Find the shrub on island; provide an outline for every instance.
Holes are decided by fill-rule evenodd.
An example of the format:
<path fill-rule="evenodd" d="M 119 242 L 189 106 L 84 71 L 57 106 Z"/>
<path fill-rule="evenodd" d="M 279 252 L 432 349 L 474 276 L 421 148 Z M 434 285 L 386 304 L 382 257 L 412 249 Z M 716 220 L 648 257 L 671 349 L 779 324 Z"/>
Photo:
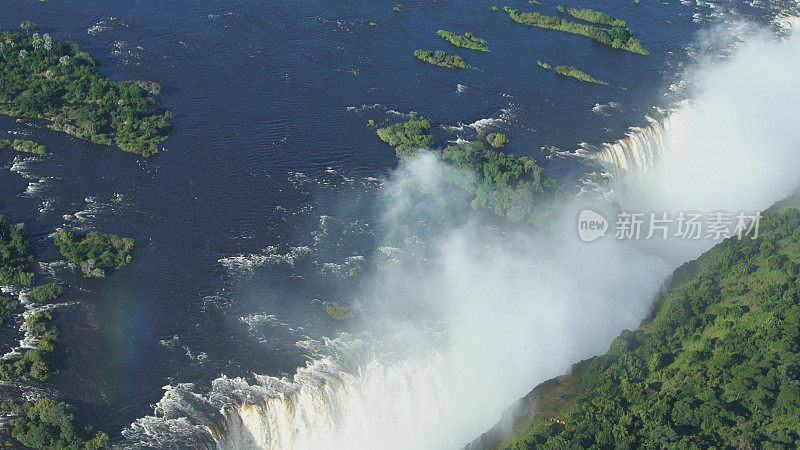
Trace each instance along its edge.
<path fill-rule="evenodd" d="M 473 197 L 472 204 L 474 208 L 486 208 L 514 222 L 528 222 L 538 225 L 544 225 L 552 214 L 556 204 L 566 196 L 565 192 L 543 173 L 542 167 L 532 158 L 505 154 L 488 147 L 483 141 L 448 147 L 443 150 L 431 150 L 454 169 L 446 173 L 449 182 L 458 186 L 470 193 Z M 414 155 L 418 149 L 432 147 L 433 141 L 429 131 L 431 125 L 426 119 L 412 119 L 404 123 L 399 123 L 378 130 L 378 136 L 386 143 L 397 146 L 396 151 L 398 158 L 407 158 Z M 484 138 L 496 145 L 501 146 L 508 142 L 508 137 L 499 133 L 493 133 Z"/>
<path fill-rule="evenodd" d="M 598 80 L 574 67 L 561 66 L 557 66 L 555 69 L 556 72 L 561 75 L 570 77 L 586 82 L 604 85 L 608 85 L 607 82 Z"/>
<path fill-rule="evenodd" d="M 107 145 L 116 143 L 121 149 L 147 157 L 157 153 L 159 144 L 168 138 L 171 126 L 168 119 L 172 117 L 169 112 L 161 112 L 157 102 L 146 89 L 157 92 L 161 89 L 156 83 L 111 81 L 98 71 L 96 62 L 76 44 L 55 41 L 47 34 L 29 33 L 36 30 L 35 24 L 24 21 L 19 30 L 0 31 L 0 114 L 49 120 L 51 128 L 95 143 Z"/>
<path fill-rule="evenodd" d="M 58 336 L 58 330 L 51 324 L 52 316 L 48 311 L 41 311 L 27 317 L 25 321 L 28 332 L 39 341 L 35 348 L 27 349 L 23 355 L 16 355 L 4 360 L 0 364 L 0 380 L 11 382 L 18 382 L 23 376 L 40 381 L 45 381 L 58 372 L 52 360 L 52 356 Z"/>
<path fill-rule="evenodd" d="M 103 432 L 94 433 L 91 427 L 84 427 L 79 424 L 74 407 L 62 402 L 58 403 L 49 398 L 44 398 L 34 402 L 17 403 L 13 402 L 3 402 L 0 407 L 13 417 L 8 422 L 12 426 L 11 436 L 18 442 L 28 448 L 41 449 L 49 448 L 72 449 L 84 449 L 91 450 L 109 447 L 109 437 Z"/>
<path fill-rule="evenodd" d="M 27 268 L 34 259 L 31 247 L 24 230 L 14 225 L 7 216 L 0 214 L 0 285 L 12 285 L 19 284 L 27 286 L 31 285 L 33 281 L 33 273 L 27 271 Z"/>
<path fill-rule="evenodd" d="M 649 55 L 648 51 L 644 49 L 639 40 L 633 37 L 633 32 L 628 28 L 616 26 L 608 29 L 590 25 L 576 23 L 557 16 L 549 16 L 538 13 L 524 13 L 506 6 L 503 10 L 508 13 L 511 19 L 522 24 L 585 36 L 593 39 L 605 45 L 643 55 Z"/>
<path fill-rule="evenodd" d="M 3 324 L 5 318 L 13 314 L 18 311 L 20 306 L 18 301 L 15 299 L 4 295 L 0 295 L 0 324 Z"/>
<path fill-rule="evenodd" d="M 477 37 L 470 33 L 466 33 L 462 36 L 445 30 L 438 30 L 437 35 L 458 47 L 488 52 L 490 51 L 487 46 L 487 41 Z"/>
<path fill-rule="evenodd" d="M 103 277 L 109 271 L 120 268 L 130 263 L 134 246 L 134 240 L 130 238 L 124 238 L 111 234 L 107 234 L 94 231 L 82 237 L 60 229 L 54 239 L 55 244 L 64 258 L 79 267 L 80 267 L 85 277 Z"/>
<path fill-rule="evenodd" d="M 417 149 L 429 147 L 433 145 L 433 138 L 430 132 L 430 122 L 425 119 L 413 119 L 413 118 L 404 123 L 398 123 L 388 127 L 376 129 L 376 132 L 382 141 L 394 147 L 398 158 L 402 158 L 413 154 Z"/>
<path fill-rule="evenodd" d="M 581 9 L 571 8 L 566 11 L 573 17 L 577 19 L 589 22 L 614 27 L 621 27 L 623 28 L 627 26 L 626 22 L 623 20 L 617 19 L 610 15 L 609 14 L 585 8 Z"/>
<path fill-rule="evenodd" d="M 49 283 L 47 284 L 35 287 L 29 294 L 29 298 L 39 303 L 44 303 L 55 300 L 64 294 L 65 290 L 59 283 Z"/>
<path fill-rule="evenodd" d="M 457 55 L 448 55 L 442 51 L 434 51 L 436 52 L 421 50 L 417 50 L 413 53 L 415 57 L 425 62 L 442 67 L 451 68 L 456 68 L 465 69 L 467 66 L 463 59 Z"/>
<path fill-rule="evenodd" d="M 476 174 L 477 177 L 459 175 L 456 171 L 451 174 L 451 181 L 473 195 L 472 206 L 477 209 L 485 208 L 513 222 L 528 222 L 538 225 L 544 225 L 552 214 L 556 202 L 563 197 L 564 193 L 553 180 L 545 175 L 541 166 L 533 158 L 516 156 L 496 151 L 480 141 L 449 147 L 441 151 L 442 158 L 463 172 Z"/>
<path fill-rule="evenodd" d="M 47 155 L 46 147 L 35 142 L 30 140 L 23 140 L 15 139 L 11 145 L 13 149 L 19 152 L 28 153 L 38 155 Z"/>
<path fill-rule="evenodd" d="M 331 318 L 338 321 L 343 321 L 351 319 L 353 316 L 349 305 L 344 304 L 340 304 L 337 302 L 327 302 L 325 305 L 326 311 Z"/>
<path fill-rule="evenodd" d="M 506 145 L 509 141 L 508 137 L 504 134 L 500 133 L 492 133 L 486 136 L 487 142 L 494 148 L 500 148 Z"/>

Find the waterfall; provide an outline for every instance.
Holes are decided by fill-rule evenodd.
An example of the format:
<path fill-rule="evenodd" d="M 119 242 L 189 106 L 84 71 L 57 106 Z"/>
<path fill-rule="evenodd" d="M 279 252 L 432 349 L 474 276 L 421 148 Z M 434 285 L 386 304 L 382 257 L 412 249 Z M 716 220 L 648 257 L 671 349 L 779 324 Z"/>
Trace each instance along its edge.
<path fill-rule="evenodd" d="M 401 427 L 421 427 L 426 418 L 425 411 L 431 411 L 438 393 L 433 390 L 441 368 L 434 358 L 389 365 L 372 360 L 354 373 L 347 372 L 329 359 L 313 361 L 290 379 L 256 375 L 254 383 L 247 384 L 242 380 L 227 380 L 238 388 L 224 387 L 229 392 L 247 392 L 246 396 L 228 408 L 225 415 L 227 433 L 217 437 L 217 447 L 223 449 L 260 448 L 273 449 L 350 448 L 355 442 L 381 448 L 401 447 L 409 442 L 405 439 L 392 440 L 393 429 Z M 217 389 L 223 390 L 223 383 L 218 383 Z"/>
<path fill-rule="evenodd" d="M 196 386 L 187 383 L 165 388 L 167 392 L 156 406 L 156 415 L 139 419 L 124 432 L 128 449 L 155 446 L 162 448 L 182 448 L 191 442 L 196 448 L 239 449 L 346 449 L 355 443 L 373 448 L 405 448 L 409 443 L 409 428 L 418 431 L 417 448 L 425 446 L 434 428 L 450 410 L 445 403 L 448 390 L 443 385 L 448 370 L 441 353 L 430 347 L 425 350 L 409 344 L 408 336 L 393 336 L 373 342 L 349 334 L 338 338 L 298 343 L 317 355 L 303 367 L 290 377 L 254 375 L 252 379 L 221 377 L 215 379 L 208 393 L 198 395 Z M 433 342 L 438 338 L 425 331 L 426 336 L 415 336 L 413 340 Z"/>
<path fill-rule="evenodd" d="M 603 168 L 616 177 L 629 172 L 634 173 L 645 174 L 651 170 L 660 158 L 666 146 L 680 138 L 680 131 L 685 125 L 694 108 L 689 101 L 684 101 L 661 118 L 657 119 L 648 117 L 650 123 L 643 127 L 632 127 L 625 137 L 615 142 L 603 144 L 600 150 L 585 149 Z"/>

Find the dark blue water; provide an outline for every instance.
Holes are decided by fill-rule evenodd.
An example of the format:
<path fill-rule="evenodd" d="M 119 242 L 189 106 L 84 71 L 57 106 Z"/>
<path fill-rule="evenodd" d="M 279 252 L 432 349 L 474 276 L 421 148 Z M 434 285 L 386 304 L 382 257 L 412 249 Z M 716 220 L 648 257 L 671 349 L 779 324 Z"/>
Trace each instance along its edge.
<path fill-rule="evenodd" d="M 8 29 L 29 18 L 56 39 L 77 42 L 100 62 L 102 72 L 115 80 L 151 80 L 163 84 L 161 103 L 175 114 L 173 133 L 159 156 L 144 160 L 114 148 L 93 145 L 49 130 L 34 121 L 0 118 L 0 135 L 21 134 L 46 145 L 54 155 L 43 159 L 0 153 L 0 208 L 16 221 L 25 223 L 41 262 L 59 260 L 49 235 L 58 227 L 81 231 L 96 229 L 136 238 L 135 262 L 102 280 L 84 280 L 62 265 L 39 266 L 39 280 L 56 279 L 72 287 L 55 314 L 62 336 L 56 355 L 62 372 L 51 383 L 65 400 L 80 406 L 86 418 L 118 439 L 120 430 L 151 411 L 164 385 L 193 381 L 201 387 L 220 375 L 289 374 L 308 359 L 295 341 L 331 335 L 342 327 L 327 318 L 322 303 L 356 293 L 357 273 L 368 270 L 374 244 L 375 192 L 396 163 L 394 152 L 379 141 L 367 123 L 405 120 L 412 111 L 432 120 L 437 143 L 474 138 L 476 121 L 511 137 L 506 152 L 536 157 L 549 174 L 571 188 L 589 168 L 581 159 L 558 156 L 587 143 L 597 145 L 622 137 L 629 126 L 646 124 L 645 115 L 653 106 L 666 106 L 680 96 L 669 89 L 688 59 L 686 47 L 696 45 L 698 30 L 741 16 L 768 23 L 775 11 L 728 2 L 718 9 L 672 2 L 574 2 L 568 6 L 597 7 L 627 21 L 652 55 L 646 57 L 611 49 L 579 36 L 527 27 L 511 21 L 502 11 L 491 12 L 491 2 L 403 2 L 398 13 L 390 2 L 284 1 L 103 2 L 6 0 L 0 8 L 0 26 Z M 457 53 L 478 70 L 446 70 L 413 59 L 417 48 Z M 490 54 L 454 48 L 434 34 L 437 29 L 473 33 L 489 42 Z M 556 65 L 573 65 L 610 84 L 602 87 L 563 78 L 537 67 L 537 59 Z M 514 0 L 512 7 L 555 15 L 555 4 L 534 5 Z M 6 332 L 6 348 L 17 339 L 12 325 Z"/>

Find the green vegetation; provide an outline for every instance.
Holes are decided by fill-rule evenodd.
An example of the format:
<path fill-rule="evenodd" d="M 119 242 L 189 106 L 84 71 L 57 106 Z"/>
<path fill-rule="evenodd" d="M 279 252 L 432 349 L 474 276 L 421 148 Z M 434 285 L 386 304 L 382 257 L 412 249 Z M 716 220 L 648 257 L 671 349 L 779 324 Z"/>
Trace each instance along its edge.
<path fill-rule="evenodd" d="M 38 25 L 28 20 L 25 20 L 21 22 L 20 26 L 20 30 L 25 33 L 28 33 L 38 31 Z"/>
<path fill-rule="evenodd" d="M 648 51 L 643 48 L 640 41 L 633 37 L 633 33 L 630 29 L 623 27 L 602 28 L 592 25 L 579 24 L 560 17 L 543 15 L 539 13 L 523 13 L 507 6 L 503 8 L 514 21 L 527 25 L 585 36 L 593 39 L 605 45 L 643 55 L 649 55 Z"/>
<path fill-rule="evenodd" d="M 73 407 L 63 402 L 57 403 L 53 399 L 45 398 L 35 402 L 18 404 L 13 402 L 3 402 L 0 406 L 15 417 L 9 422 L 12 427 L 11 436 L 19 443 L 29 448 L 40 449 L 94 449 L 107 448 L 109 444 L 109 437 L 101 431 L 94 434 L 91 428 L 80 426 Z M 5 446 L 17 447 L 13 442 L 6 442 Z"/>
<path fill-rule="evenodd" d="M 41 381 L 45 381 L 58 372 L 52 361 L 52 356 L 58 336 L 58 331 L 51 323 L 52 317 L 49 312 L 44 311 L 33 314 L 25 319 L 28 330 L 39 342 L 35 348 L 29 349 L 21 356 L 17 355 L 16 359 L 6 360 L 0 363 L 0 378 L 4 381 L 15 382 L 25 377 Z"/>
<path fill-rule="evenodd" d="M 58 333 L 57 329 L 49 323 L 52 318 L 49 312 L 39 312 L 30 316 L 26 320 L 26 325 L 30 333 L 39 340 L 39 344 L 33 349 L 29 349 L 22 355 L 0 362 L 0 378 L 4 381 L 17 381 L 23 376 L 42 381 L 47 379 L 58 371 L 52 366 L 51 356 Z M 33 281 L 33 273 L 27 272 L 27 268 L 33 261 L 33 256 L 30 244 L 23 230 L 14 225 L 6 215 L 0 215 L 0 283 L 4 285 L 12 285 L 19 284 L 27 286 L 31 285 Z M 20 306 L 17 300 L 0 295 L 0 323 L 6 317 L 19 310 Z"/>
<path fill-rule="evenodd" d="M 0 444 L 7 447 L 45 448 L 96 449 L 108 447 L 108 436 L 101 432 L 93 435 L 90 429 L 79 426 L 72 410 L 68 405 L 47 399 L 43 399 L 33 403 L 16 404 L 12 402 L 4 402 L 0 407 L 6 410 L 6 423 L 11 425 L 11 434 L 0 440 Z M 25 325 L 29 334 L 38 342 L 35 347 L 0 361 L 0 381 L 15 383 L 22 380 L 44 382 L 59 372 L 53 361 L 53 354 L 59 333 L 53 324 L 51 312 L 39 311 L 25 318 Z M 3 285 L 16 284 L 31 285 L 33 280 L 33 274 L 25 271 L 33 260 L 30 244 L 23 230 L 17 227 L 4 215 L 0 215 L 0 279 Z M 33 288 L 29 297 L 38 302 L 50 301 L 63 294 L 64 288 L 54 282 Z M 0 324 L 8 316 L 19 311 L 20 306 L 17 300 L 0 294 Z"/>
<path fill-rule="evenodd" d="M 5 318 L 17 312 L 20 306 L 17 300 L 4 295 L 0 295 L 0 324 L 4 323 Z"/>
<path fill-rule="evenodd" d="M 537 65 L 547 70 L 551 69 L 551 65 L 545 62 L 539 61 L 537 59 Z"/>
<path fill-rule="evenodd" d="M 413 118 L 404 123 L 398 123 L 388 127 L 380 128 L 376 131 L 381 140 L 394 147 L 398 158 L 403 158 L 412 155 L 417 149 L 429 147 L 433 145 L 433 138 L 430 132 L 430 122 L 425 119 L 415 119 Z"/>
<path fill-rule="evenodd" d="M 450 181 L 473 195 L 472 208 L 486 208 L 514 222 L 528 222 L 543 226 L 553 211 L 553 204 L 564 195 L 552 179 L 543 174 L 543 170 L 533 158 L 516 156 L 502 153 L 488 147 L 481 141 L 461 145 L 448 147 L 441 154 L 443 159 L 460 171 L 453 171 L 450 175 Z M 474 172 L 477 176 L 463 176 Z"/>
<path fill-rule="evenodd" d="M 437 154 L 454 169 L 448 173 L 449 181 L 470 193 L 473 197 L 472 204 L 474 208 L 488 208 L 496 214 L 515 222 L 527 222 L 542 225 L 553 211 L 555 202 L 565 196 L 562 190 L 557 188 L 554 181 L 543 174 L 543 170 L 533 158 L 503 154 L 490 148 L 481 140 L 485 139 L 493 145 L 503 146 L 509 139 L 501 133 L 493 133 L 478 141 L 463 145 L 448 147 Z M 406 158 L 412 156 L 419 148 L 429 148 L 433 146 L 433 139 L 430 133 L 430 122 L 424 119 L 412 119 L 404 123 L 400 123 L 377 130 L 378 136 L 385 142 L 396 147 L 397 158 Z M 475 173 L 477 177 L 465 175 Z"/>
<path fill-rule="evenodd" d="M 480 51 L 489 52 L 490 50 L 486 47 L 487 41 L 477 37 L 470 33 L 466 33 L 462 36 L 445 30 L 438 30 L 436 34 L 456 46 Z"/>
<path fill-rule="evenodd" d="M 625 21 L 617 19 L 608 14 L 590 9 L 581 9 L 571 8 L 566 11 L 573 17 L 580 20 L 612 27 L 626 27 L 627 25 Z"/>
<path fill-rule="evenodd" d="M 50 128 L 100 144 L 109 145 L 116 143 L 120 148 L 146 157 L 157 153 L 159 144 L 168 138 L 170 130 L 170 112 L 157 113 L 157 101 L 135 82 L 112 82 L 100 73 L 93 58 L 76 45 L 55 41 L 47 34 L 29 33 L 36 30 L 36 25 L 29 22 L 22 22 L 19 31 L 0 31 L 0 114 L 44 119 L 51 122 Z"/>
<path fill-rule="evenodd" d="M 581 71 L 574 67 L 560 66 L 556 66 L 555 71 L 561 75 L 570 77 L 586 82 L 604 85 L 608 85 L 608 83 L 603 81 L 597 80 L 585 73 Z"/>
<path fill-rule="evenodd" d="M 565 9 L 562 5 L 558 5 L 557 7 L 557 11 L 561 14 L 563 14 L 565 13 Z"/>
<path fill-rule="evenodd" d="M 508 137 L 504 134 L 500 133 L 491 133 L 486 136 L 486 140 L 492 147 L 496 148 L 500 148 L 506 145 L 509 141 Z"/>
<path fill-rule="evenodd" d="M 774 209 L 763 214 L 758 237 L 731 238 L 676 270 L 656 303 L 655 312 L 635 331 L 624 330 L 612 343 L 607 353 L 576 364 L 568 375 L 547 381 L 525 397 L 513 439 L 504 443 L 503 448 L 671 448 L 694 449 L 719 448 L 795 448 L 800 439 L 800 244 L 800 211 L 794 208 Z M 546 420 L 559 419 L 563 424 Z"/>
<path fill-rule="evenodd" d="M 337 302 L 327 302 L 325 305 L 326 311 L 330 317 L 336 320 L 342 321 L 351 319 L 353 316 L 349 305 L 344 304 L 340 304 Z"/>
<path fill-rule="evenodd" d="M 17 404 L 5 401 L 0 407 L 8 411 L 5 418 L 12 417 L 6 423 L 12 425 L 11 436 L 16 442 L 10 441 L 8 437 L 0 440 L 3 446 L 17 448 L 23 445 L 27 448 L 45 448 L 96 449 L 108 447 L 108 436 L 101 432 L 93 436 L 89 428 L 83 428 L 78 425 L 74 414 L 68 405 L 47 399 L 43 399 L 34 403 Z M 52 359 L 59 333 L 52 323 L 52 315 L 46 311 L 39 311 L 25 318 L 25 325 L 29 334 L 38 342 L 35 348 L 29 348 L 0 362 L 0 380 L 14 383 L 24 380 L 46 381 L 59 372 Z M 33 280 L 33 274 L 25 271 L 33 260 L 31 247 L 23 230 L 14 225 L 6 215 L 0 215 L 0 283 L 7 285 L 15 284 L 30 285 Z M 52 301 L 65 292 L 64 288 L 54 282 L 34 288 L 30 293 L 30 298 L 38 302 Z M 0 323 L 10 315 L 20 310 L 19 302 L 15 299 L 0 294 Z M 78 244 L 62 237 L 65 243 Z M 132 248 L 133 241 L 129 240 L 128 247 Z"/>
<path fill-rule="evenodd" d="M 492 11 L 499 11 L 499 8 L 495 5 L 494 5 L 491 7 Z"/>
<path fill-rule="evenodd" d="M 45 146 L 29 140 L 23 140 L 15 139 L 11 145 L 13 149 L 19 152 L 23 152 L 28 153 L 39 155 L 45 155 L 47 154 Z"/>
<path fill-rule="evenodd" d="M 55 244 L 66 259 L 79 267 L 86 277 L 103 277 L 108 271 L 122 267 L 130 262 L 135 240 L 128 238 L 123 238 L 115 235 L 96 232 L 91 232 L 81 238 L 67 231 L 60 230 L 53 240 Z"/>
<path fill-rule="evenodd" d="M 19 284 L 27 286 L 31 285 L 33 281 L 33 273 L 27 272 L 27 268 L 33 260 L 33 256 L 31 247 L 25 232 L 12 223 L 8 217 L 0 214 L 0 285 L 10 285 Z"/>
<path fill-rule="evenodd" d="M 29 295 L 31 299 L 39 303 L 44 303 L 55 300 L 64 294 L 65 290 L 59 283 L 50 283 L 33 288 Z"/>
<path fill-rule="evenodd" d="M 434 52 L 421 50 L 417 50 L 413 53 L 415 57 L 430 64 L 448 68 L 456 68 L 465 69 L 467 66 L 463 59 L 457 55 L 448 55 L 442 51 L 436 51 Z"/>

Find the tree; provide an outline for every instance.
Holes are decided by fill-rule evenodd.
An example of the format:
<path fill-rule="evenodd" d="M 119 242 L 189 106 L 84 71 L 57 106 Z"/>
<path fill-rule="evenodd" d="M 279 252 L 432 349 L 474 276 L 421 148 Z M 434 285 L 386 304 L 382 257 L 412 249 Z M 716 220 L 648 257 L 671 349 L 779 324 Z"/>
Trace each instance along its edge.
<path fill-rule="evenodd" d="M 20 26 L 20 30 L 24 33 L 29 33 L 29 32 L 38 30 L 38 25 L 28 20 L 26 20 L 21 22 Z"/>
<path fill-rule="evenodd" d="M 612 40 L 618 40 L 624 43 L 628 41 L 632 37 L 633 33 L 629 28 L 625 27 L 612 27 L 609 33 Z"/>
<path fill-rule="evenodd" d="M 47 33 L 45 33 L 42 38 L 42 40 L 43 48 L 48 52 L 52 51 L 53 43 L 51 36 Z"/>

